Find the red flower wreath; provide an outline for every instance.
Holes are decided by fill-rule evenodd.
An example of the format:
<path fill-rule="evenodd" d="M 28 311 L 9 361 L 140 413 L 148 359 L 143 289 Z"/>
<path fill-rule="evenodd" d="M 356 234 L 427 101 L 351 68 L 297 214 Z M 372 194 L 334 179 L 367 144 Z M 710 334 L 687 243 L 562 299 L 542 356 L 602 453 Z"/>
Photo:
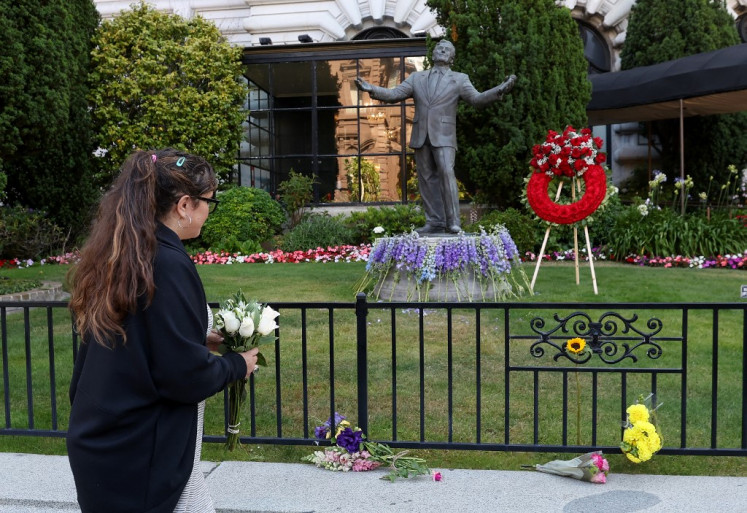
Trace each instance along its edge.
<path fill-rule="evenodd" d="M 582 220 L 594 213 L 604 200 L 606 195 L 606 175 L 600 164 L 606 161 L 605 153 L 598 151 L 604 143 L 600 137 L 593 138 L 591 129 L 585 128 L 579 133 L 569 125 L 561 135 L 550 129 L 545 141 L 542 145 L 535 145 L 532 150 L 533 157 L 530 163 L 535 170 L 529 181 L 527 188 L 527 199 L 530 206 L 539 217 L 547 221 L 558 224 L 571 224 Z M 557 177 L 561 179 L 567 177 L 575 177 L 584 180 L 586 192 L 578 201 L 567 205 L 558 204 L 549 198 L 548 191 L 549 183 Z"/>
<path fill-rule="evenodd" d="M 548 196 L 548 187 L 553 178 L 541 172 L 536 172 L 531 176 L 527 188 L 527 200 L 537 216 L 547 221 L 558 224 L 572 224 L 582 220 L 594 213 L 604 200 L 607 191 L 606 184 L 606 176 L 603 168 L 597 165 L 593 165 L 588 167 L 582 178 L 585 182 L 586 192 L 577 202 L 565 205 L 556 203 Z"/>

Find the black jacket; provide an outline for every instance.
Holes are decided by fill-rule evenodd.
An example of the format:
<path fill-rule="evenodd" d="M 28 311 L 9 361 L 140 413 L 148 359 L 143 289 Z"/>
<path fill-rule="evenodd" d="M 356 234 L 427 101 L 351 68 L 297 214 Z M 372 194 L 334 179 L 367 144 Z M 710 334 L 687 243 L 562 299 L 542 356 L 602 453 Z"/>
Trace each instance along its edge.
<path fill-rule="evenodd" d="M 205 294 L 195 267 L 175 233 L 159 223 L 157 232 L 158 248 L 154 263 L 155 296 L 146 309 L 144 299 L 135 313 L 127 317 L 124 323 L 127 339 L 124 345 L 119 339 L 114 348 L 107 348 L 94 341 L 84 341 L 76 359 L 70 388 L 71 410 L 67 441 L 68 453 L 82 511 L 107 513 L 126 512 L 149 513 L 172 512 L 189 477 L 194 460 L 197 419 L 197 404 L 246 374 L 246 363 L 240 355 L 230 353 L 221 358 L 212 354 L 206 349 L 207 311 Z"/>

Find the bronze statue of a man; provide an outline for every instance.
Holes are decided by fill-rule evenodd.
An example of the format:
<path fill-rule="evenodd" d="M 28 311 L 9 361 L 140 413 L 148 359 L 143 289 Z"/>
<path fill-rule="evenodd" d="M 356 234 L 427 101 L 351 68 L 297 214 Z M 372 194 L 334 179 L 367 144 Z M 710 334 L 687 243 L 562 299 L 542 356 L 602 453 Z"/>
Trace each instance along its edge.
<path fill-rule="evenodd" d="M 416 103 L 410 145 L 415 151 L 418 186 L 425 210 L 426 224 L 417 230 L 421 234 L 445 232 L 457 233 L 461 230 L 459 213 L 458 190 L 454 169 L 457 146 L 456 127 L 457 105 L 460 99 L 476 107 L 483 107 L 500 99 L 511 90 L 516 80 L 515 75 L 511 75 L 500 85 L 481 93 L 476 90 L 466 74 L 452 71 L 450 67 L 455 55 L 455 49 L 451 42 L 443 40 L 435 46 L 432 55 L 434 65 L 431 69 L 413 73 L 397 87 L 390 89 L 378 87 L 356 77 L 356 84 L 359 89 L 369 93 L 372 98 L 391 103 L 397 102 L 412 97 Z"/>

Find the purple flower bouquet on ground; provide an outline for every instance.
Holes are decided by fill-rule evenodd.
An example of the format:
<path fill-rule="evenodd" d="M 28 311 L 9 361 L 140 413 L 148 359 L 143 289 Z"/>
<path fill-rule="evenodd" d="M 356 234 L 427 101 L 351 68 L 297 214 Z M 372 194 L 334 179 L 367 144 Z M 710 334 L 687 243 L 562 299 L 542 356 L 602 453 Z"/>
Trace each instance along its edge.
<path fill-rule="evenodd" d="M 315 438 L 330 440 L 333 445 L 323 450 L 319 450 L 301 460 L 313 463 L 318 467 L 329 470 L 346 472 L 350 471 L 357 472 L 372 470 L 382 466 L 388 467 L 391 472 L 381 478 L 393 481 L 400 477 L 405 478 L 418 475 L 430 475 L 431 471 L 426 465 L 424 459 L 411 456 L 407 456 L 408 451 L 395 453 L 385 444 L 367 441 L 361 429 L 357 427 L 353 428 L 345 417 L 335 411 L 334 417 L 314 428 Z"/>

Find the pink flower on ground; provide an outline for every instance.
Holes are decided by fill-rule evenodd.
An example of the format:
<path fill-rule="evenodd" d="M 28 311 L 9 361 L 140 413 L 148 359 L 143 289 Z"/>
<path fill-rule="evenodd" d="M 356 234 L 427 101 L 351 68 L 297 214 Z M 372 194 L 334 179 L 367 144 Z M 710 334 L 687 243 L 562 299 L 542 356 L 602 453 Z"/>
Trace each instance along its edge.
<path fill-rule="evenodd" d="M 374 461 L 363 459 L 358 459 L 353 463 L 352 470 L 356 472 L 368 471 L 376 468 L 381 464 Z"/>
<path fill-rule="evenodd" d="M 605 473 L 600 471 L 593 476 L 592 475 L 591 482 L 593 483 L 602 484 L 606 483 L 606 477 Z"/>
<path fill-rule="evenodd" d="M 609 464 L 607 460 L 603 458 L 602 459 L 602 466 L 598 468 L 601 470 L 606 473 L 609 472 Z"/>
<path fill-rule="evenodd" d="M 432 473 L 432 477 L 434 481 L 438 482 L 442 480 L 442 476 L 441 472 L 435 471 L 433 472 Z"/>
<path fill-rule="evenodd" d="M 600 470 L 604 472 L 609 472 L 609 463 L 601 454 L 593 453 L 591 457 L 593 464 Z"/>

